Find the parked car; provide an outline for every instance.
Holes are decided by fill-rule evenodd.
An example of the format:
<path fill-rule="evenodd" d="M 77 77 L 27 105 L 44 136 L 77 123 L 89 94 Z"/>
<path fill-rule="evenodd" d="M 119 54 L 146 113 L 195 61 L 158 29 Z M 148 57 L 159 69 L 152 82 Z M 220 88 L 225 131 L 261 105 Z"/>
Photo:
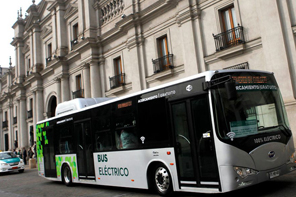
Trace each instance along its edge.
<path fill-rule="evenodd" d="M 17 155 L 10 151 L 6 151 L 4 152 L 0 152 L 0 173 L 5 172 L 12 172 L 17 171 L 21 173 L 24 172 L 25 167 L 24 164 L 23 160 L 18 157 Z"/>

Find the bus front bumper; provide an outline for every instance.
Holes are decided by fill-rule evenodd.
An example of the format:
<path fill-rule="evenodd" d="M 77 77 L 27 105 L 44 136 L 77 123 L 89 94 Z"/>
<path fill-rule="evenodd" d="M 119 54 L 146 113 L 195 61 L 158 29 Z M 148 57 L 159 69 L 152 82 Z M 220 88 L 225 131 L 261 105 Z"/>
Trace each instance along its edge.
<path fill-rule="evenodd" d="M 270 180 L 296 170 L 296 164 L 294 163 L 288 163 L 276 168 L 265 170 L 258 171 L 254 170 L 256 172 L 246 176 L 240 176 L 243 174 L 237 172 L 235 167 L 231 166 L 220 166 L 221 186 L 222 192 L 227 192 L 239 189 L 253 185 L 266 181 Z"/>

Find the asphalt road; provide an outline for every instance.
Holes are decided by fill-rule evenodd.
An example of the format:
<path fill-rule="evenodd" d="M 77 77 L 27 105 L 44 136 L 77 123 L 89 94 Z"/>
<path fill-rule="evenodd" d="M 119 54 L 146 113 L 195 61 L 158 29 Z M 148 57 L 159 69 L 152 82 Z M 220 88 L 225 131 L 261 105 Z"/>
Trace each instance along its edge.
<path fill-rule="evenodd" d="M 57 197 L 91 197 L 95 196 L 104 197 L 150 197 L 159 196 L 145 190 L 129 189 L 124 188 L 106 187 L 81 184 L 75 184 L 71 187 L 67 187 L 60 182 L 50 181 L 38 176 L 37 169 L 26 169 L 24 173 L 18 173 L 0 174 L 0 197 L 38 197 L 42 196 Z M 291 197 L 296 196 L 296 170 L 295 172 L 282 176 L 267 182 L 243 189 L 228 193 L 222 194 L 203 194 L 181 193 L 174 194 L 176 196 L 191 197 L 195 196 L 202 197 L 211 197 L 215 196 L 222 197 L 236 196 L 243 197 L 247 196 L 252 197 Z"/>

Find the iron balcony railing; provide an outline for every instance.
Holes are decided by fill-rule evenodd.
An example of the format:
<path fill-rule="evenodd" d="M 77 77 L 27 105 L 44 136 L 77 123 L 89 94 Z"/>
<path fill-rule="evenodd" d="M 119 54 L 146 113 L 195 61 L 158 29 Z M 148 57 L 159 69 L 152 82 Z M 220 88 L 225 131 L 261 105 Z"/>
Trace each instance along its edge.
<path fill-rule="evenodd" d="M 3 121 L 2 124 L 2 128 L 7 128 L 8 126 L 8 121 L 6 120 L 7 121 Z"/>
<path fill-rule="evenodd" d="M 84 98 L 84 89 L 80 89 L 78 90 L 77 90 L 73 92 L 72 91 L 73 99 L 78 98 Z"/>
<path fill-rule="evenodd" d="M 153 60 L 152 61 L 154 68 L 154 73 L 158 73 L 163 71 L 166 70 L 174 68 L 173 63 L 173 54 L 168 54 L 168 55 L 161 57 L 157 59 Z"/>
<path fill-rule="evenodd" d="M 17 124 L 17 117 L 13 117 L 13 124 Z"/>
<path fill-rule="evenodd" d="M 125 73 L 122 73 L 113 77 L 109 77 L 110 83 L 110 87 L 111 89 L 116 88 L 122 85 L 125 85 Z"/>
<path fill-rule="evenodd" d="M 33 110 L 29 110 L 28 112 L 27 110 L 27 118 L 29 119 L 33 117 Z"/>
<path fill-rule="evenodd" d="M 238 25 L 238 26 L 225 32 L 215 35 L 213 34 L 214 39 L 215 41 L 216 51 L 220 51 L 229 47 L 245 43 L 244 35 L 243 31 L 243 27 Z"/>

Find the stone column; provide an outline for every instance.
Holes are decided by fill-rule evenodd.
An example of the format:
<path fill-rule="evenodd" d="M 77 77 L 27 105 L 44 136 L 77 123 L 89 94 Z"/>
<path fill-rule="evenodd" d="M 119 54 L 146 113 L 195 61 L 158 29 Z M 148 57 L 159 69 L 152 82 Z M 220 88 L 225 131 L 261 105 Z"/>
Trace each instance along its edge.
<path fill-rule="evenodd" d="M 40 68 L 42 64 L 43 60 L 42 62 L 42 50 L 40 50 L 41 48 L 41 38 L 40 33 L 41 35 L 41 30 L 40 30 L 36 28 L 33 31 L 33 36 L 32 34 L 33 40 L 32 38 L 33 42 L 33 44 L 34 50 L 33 48 L 34 53 L 33 58 L 34 58 L 33 62 L 35 63 L 31 65 L 36 67 L 34 69 L 35 72 L 39 72 L 41 68 Z"/>
<path fill-rule="evenodd" d="M 16 57 L 17 63 L 16 70 L 17 70 L 15 74 L 17 79 L 17 83 L 22 83 L 23 81 L 23 79 L 25 75 L 25 66 L 23 66 L 25 63 L 25 61 L 23 53 L 22 53 L 24 45 L 23 46 L 23 42 L 21 42 L 17 44 L 16 51 Z"/>
<path fill-rule="evenodd" d="M 61 103 L 62 99 L 61 96 L 62 98 L 61 93 L 61 79 L 59 78 L 55 78 L 56 84 L 57 98 L 57 104 Z"/>
<path fill-rule="evenodd" d="M 90 98 L 91 96 L 90 81 L 90 71 L 89 64 L 85 64 L 83 67 L 83 77 L 84 97 L 86 98 Z"/>
<path fill-rule="evenodd" d="M 94 98 L 98 97 L 102 97 L 101 92 L 101 87 L 100 74 L 98 63 L 99 62 L 93 61 L 91 62 L 90 63 L 90 75 L 91 91 L 91 97 Z"/>
<path fill-rule="evenodd" d="M 43 90 L 42 88 L 38 88 L 36 91 L 36 117 L 37 118 L 36 121 L 37 119 L 36 124 L 39 120 L 40 121 L 44 119 L 43 113 L 44 109 L 43 94 Z"/>
<path fill-rule="evenodd" d="M 66 74 L 62 76 L 61 79 L 61 90 L 62 98 L 62 102 L 70 100 L 70 96 L 69 83 L 69 75 L 66 75 Z"/>
<path fill-rule="evenodd" d="M 105 72 L 104 68 L 105 66 L 104 64 L 105 60 L 102 56 L 99 61 L 100 76 L 102 84 L 101 85 L 101 93 L 102 97 L 105 97 L 106 86 L 105 81 Z"/>
<path fill-rule="evenodd" d="M 19 118 L 20 124 L 19 130 L 20 140 L 19 145 L 20 147 L 24 147 L 28 146 L 28 136 L 26 120 L 27 115 L 26 106 L 26 98 L 20 98 L 20 114 Z"/>
<path fill-rule="evenodd" d="M 52 48 L 54 52 L 56 50 L 58 45 L 57 42 L 57 31 L 56 16 L 56 10 L 54 10 L 51 12 L 51 16 L 52 26 L 51 24 L 52 30 Z"/>
<path fill-rule="evenodd" d="M 59 4 L 59 5 L 56 9 L 56 16 L 57 34 L 57 55 L 60 56 L 64 56 L 66 55 L 68 51 L 67 44 L 67 28 L 66 21 L 64 17 L 65 13 L 65 9 L 63 5 L 64 4 Z"/>

